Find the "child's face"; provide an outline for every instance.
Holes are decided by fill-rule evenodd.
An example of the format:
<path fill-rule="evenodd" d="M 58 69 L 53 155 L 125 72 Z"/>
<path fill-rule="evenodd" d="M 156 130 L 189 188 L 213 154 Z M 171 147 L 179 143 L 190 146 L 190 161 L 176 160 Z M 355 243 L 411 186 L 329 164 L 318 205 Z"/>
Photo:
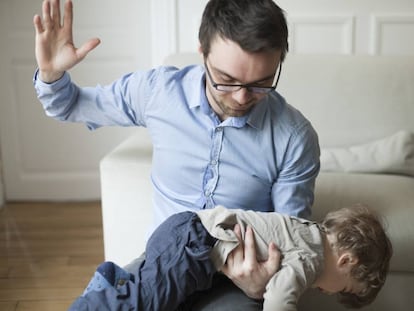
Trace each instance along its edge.
<path fill-rule="evenodd" d="M 358 294 L 362 292 L 364 288 L 364 284 L 355 280 L 351 277 L 351 273 L 352 269 L 358 262 L 357 258 L 353 256 L 351 252 L 344 252 L 334 257 L 334 263 L 325 268 L 326 270 L 322 277 L 315 283 L 315 287 L 324 293 L 329 294 L 345 293 Z"/>
<path fill-rule="evenodd" d="M 363 285 L 347 276 L 343 276 L 341 277 L 326 279 L 326 282 L 323 283 L 318 286 L 318 289 L 322 292 L 330 295 L 340 293 L 349 293 L 356 294 L 361 293 L 363 289 Z"/>

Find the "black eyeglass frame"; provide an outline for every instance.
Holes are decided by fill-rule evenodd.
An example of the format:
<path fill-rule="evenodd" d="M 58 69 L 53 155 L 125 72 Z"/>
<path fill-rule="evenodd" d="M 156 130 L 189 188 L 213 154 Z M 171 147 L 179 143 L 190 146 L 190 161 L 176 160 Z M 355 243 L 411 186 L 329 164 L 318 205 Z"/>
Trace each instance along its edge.
<path fill-rule="evenodd" d="M 228 84 L 216 83 L 213 79 L 208 67 L 206 61 L 204 61 L 204 65 L 206 69 L 206 72 L 208 76 L 212 86 L 218 91 L 227 93 L 236 92 L 245 87 L 248 92 L 259 94 L 266 94 L 276 89 L 280 78 L 282 67 L 282 62 L 279 63 L 277 76 L 275 84 L 273 86 L 265 87 L 256 86 L 254 83 L 246 84 Z M 275 74 L 276 76 L 276 71 Z"/>

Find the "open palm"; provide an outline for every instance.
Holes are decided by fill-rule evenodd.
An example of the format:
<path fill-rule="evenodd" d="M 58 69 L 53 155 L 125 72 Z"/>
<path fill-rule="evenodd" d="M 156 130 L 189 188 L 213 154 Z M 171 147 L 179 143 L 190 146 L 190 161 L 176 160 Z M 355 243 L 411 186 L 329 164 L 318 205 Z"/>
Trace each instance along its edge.
<path fill-rule="evenodd" d="M 72 29 L 73 19 L 73 6 L 71 0 L 66 0 L 64 8 L 64 13 L 63 22 L 61 21 L 60 6 L 59 0 L 44 0 L 42 7 L 43 20 L 38 14 L 33 19 L 36 33 L 35 48 L 36 58 L 39 69 L 40 78 L 46 82 L 52 82 L 60 78 L 64 72 L 70 69 L 80 62 L 86 55 L 100 43 L 100 40 L 96 38 L 89 40 L 79 48 L 76 48 L 73 41 Z"/>

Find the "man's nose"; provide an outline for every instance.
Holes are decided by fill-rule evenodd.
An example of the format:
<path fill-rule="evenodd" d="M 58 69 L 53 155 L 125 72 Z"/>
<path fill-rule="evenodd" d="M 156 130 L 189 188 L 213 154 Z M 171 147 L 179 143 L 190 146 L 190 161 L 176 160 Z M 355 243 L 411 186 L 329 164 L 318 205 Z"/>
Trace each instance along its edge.
<path fill-rule="evenodd" d="M 240 90 L 233 92 L 233 99 L 239 103 L 241 105 L 243 105 L 247 103 L 251 100 L 252 95 L 251 92 L 248 91 L 247 88 L 242 87 Z"/>

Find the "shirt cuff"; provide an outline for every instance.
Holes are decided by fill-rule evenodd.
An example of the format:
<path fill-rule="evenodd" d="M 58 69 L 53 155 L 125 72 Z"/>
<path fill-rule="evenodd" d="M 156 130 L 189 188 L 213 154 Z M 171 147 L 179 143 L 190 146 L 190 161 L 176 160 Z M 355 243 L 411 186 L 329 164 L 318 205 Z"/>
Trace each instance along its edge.
<path fill-rule="evenodd" d="M 37 68 L 34 74 L 33 79 L 33 85 L 34 85 L 36 89 L 49 90 L 53 92 L 61 88 L 65 85 L 70 82 L 70 75 L 66 72 L 64 72 L 63 76 L 59 79 L 51 83 L 49 83 L 42 81 L 39 77 L 39 69 Z"/>

